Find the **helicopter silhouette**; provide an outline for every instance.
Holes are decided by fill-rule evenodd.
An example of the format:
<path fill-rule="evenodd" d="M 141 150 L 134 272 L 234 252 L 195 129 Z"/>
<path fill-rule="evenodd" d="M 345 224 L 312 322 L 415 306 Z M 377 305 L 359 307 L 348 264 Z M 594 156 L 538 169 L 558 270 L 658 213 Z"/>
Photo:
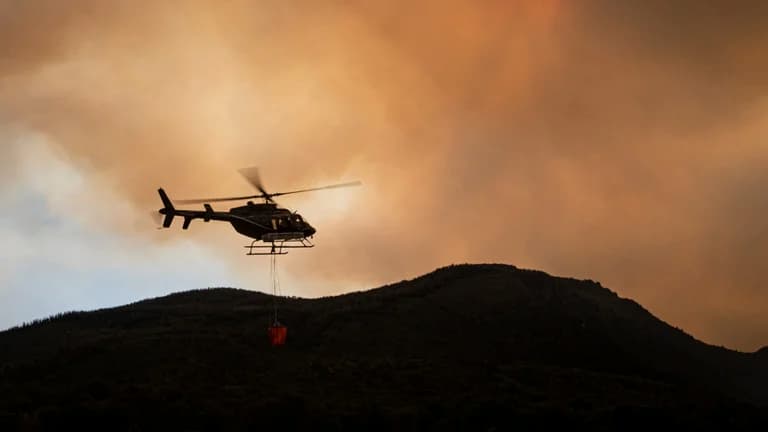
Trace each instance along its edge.
<path fill-rule="evenodd" d="M 264 188 L 256 167 L 240 170 L 241 175 L 258 190 L 260 194 L 244 196 L 218 198 L 177 200 L 177 204 L 203 204 L 204 210 L 195 210 L 177 209 L 162 187 L 157 189 L 164 207 L 157 211 L 162 218 L 162 228 L 170 228 L 175 217 L 184 218 L 182 229 L 187 230 L 194 219 L 201 219 L 205 222 L 216 221 L 229 222 L 238 233 L 253 239 L 250 245 L 244 246 L 248 250 L 247 255 L 283 255 L 288 253 L 287 249 L 300 248 L 311 248 L 315 246 L 310 240 L 317 231 L 300 214 L 281 207 L 274 201 L 275 197 L 293 194 L 362 185 L 358 181 L 284 192 L 270 193 Z M 210 203 L 248 200 L 246 205 L 232 208 L 228 211 L 215 211 Z M 252 199 L 263 199 L 264 203 L 253 203 Z"/>

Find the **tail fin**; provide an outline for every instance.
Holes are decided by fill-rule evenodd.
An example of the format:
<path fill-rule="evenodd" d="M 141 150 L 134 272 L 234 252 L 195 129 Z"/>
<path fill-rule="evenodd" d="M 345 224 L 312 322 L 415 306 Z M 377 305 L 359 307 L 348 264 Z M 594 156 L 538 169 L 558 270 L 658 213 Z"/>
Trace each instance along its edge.
<path fill-rule="evenodd" d="M 171 225 L 175 215 L 175 209 L 171 201 L 165 192 L 161 187 L 158 191 L 164 206 L 160 213 L 165 215 L 163 223 L 163 228 L 169 228 Z"/>

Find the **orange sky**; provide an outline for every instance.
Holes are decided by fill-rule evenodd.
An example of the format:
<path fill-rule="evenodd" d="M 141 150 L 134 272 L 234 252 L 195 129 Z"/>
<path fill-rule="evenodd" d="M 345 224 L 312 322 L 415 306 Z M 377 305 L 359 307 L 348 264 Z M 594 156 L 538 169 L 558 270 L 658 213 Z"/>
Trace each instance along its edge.
<path fill-rule="evenodd" d="M 296 284 L 293 293 L 312 296 L 363 288 L 410 277 L 448 263 L 494 261 L 592 279 L 642 303 L 661 318 L 709 342 L 749 350 L 768 344 L 768 217 L 768 97 L 768 6 L 763 2 L 636 1 L 543 1 L 307 2 L 300 5 L 281 1 L 185 2 L 177 4 L 125 1 L 0 1 L 0 126 L 16 134 L 41 133 L 93 183 L 127 200 L 137 215 L 158 206 L 157 185 L 178 198 L 249 193 L 235 169 L 258 164 L 267 185 L 274 190 L 361 179 L 364 188 L 291 197 L 280 202 L 299 211 L 319 230 L 316 249 L 289 255 L 282 266 Z M 97 223 L 125 226 L 125 235 L 171 240 L 192 238 L 231 260 L 237 271 L 247 273 L 264 262 L 240 256 L 243 240 L 226 227 L 198 224 L 189 232 L 154 232 L 119 211 Z M 74 211 L 92 210 L 103 199 L 90 195 Z"/>

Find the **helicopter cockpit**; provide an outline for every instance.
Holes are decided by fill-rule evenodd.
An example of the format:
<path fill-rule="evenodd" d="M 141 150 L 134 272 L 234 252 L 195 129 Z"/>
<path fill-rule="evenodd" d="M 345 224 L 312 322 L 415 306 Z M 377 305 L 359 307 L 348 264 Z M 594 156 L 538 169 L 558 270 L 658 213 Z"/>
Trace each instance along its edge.
<path fill-rule="evenodd" d="M 298 231 L 302 231 L 309 226 L 298 213 L 288 213 L 286 214 L 273 215 L 271 218 L 271 225 L 274 230 L 284 230 L 289 229 Z"/>

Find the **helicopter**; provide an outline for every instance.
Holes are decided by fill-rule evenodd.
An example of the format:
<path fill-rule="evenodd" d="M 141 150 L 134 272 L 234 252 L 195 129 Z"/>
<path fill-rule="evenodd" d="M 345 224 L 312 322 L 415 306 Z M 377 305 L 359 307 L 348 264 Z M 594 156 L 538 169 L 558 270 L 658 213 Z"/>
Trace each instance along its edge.
<path fill-rule="evenodd" d="M 300 214 L 281 207 L 274 201 L 275 197 L 321 190 L 357 186 L 362 184 L 358 181 L 284 192 L 269 193 L 264 187 L 256 168 L 239 170 L 245 179 L 261 193 L 254 195 L 220 198 L 176 200 L 177 204 L 203 204 L 204 210 L 193 210 L 177 209 L 163 188 L 157 189 L 164 207 L 157 211 L 162 219 L 162 228 L 170 228 L 175 217 L 184 218 L 182 229 L 187 230 L 194 219 L 201 219 L 205 222 L 216 221 L 229 222 L 238 233 L 253 239 L 250 245 L 244 246 L 248 250 L 247 255 L 284 255 L 288 253 L 287 249 L 315 247 L 311 239 L 317 231 Z M 232 208 L 228 211 L 215 211 L 210 203 L 248 200 L 245 205 Z M 262 203 L 254 203 L 253 199 L 263 199 Z"/>

